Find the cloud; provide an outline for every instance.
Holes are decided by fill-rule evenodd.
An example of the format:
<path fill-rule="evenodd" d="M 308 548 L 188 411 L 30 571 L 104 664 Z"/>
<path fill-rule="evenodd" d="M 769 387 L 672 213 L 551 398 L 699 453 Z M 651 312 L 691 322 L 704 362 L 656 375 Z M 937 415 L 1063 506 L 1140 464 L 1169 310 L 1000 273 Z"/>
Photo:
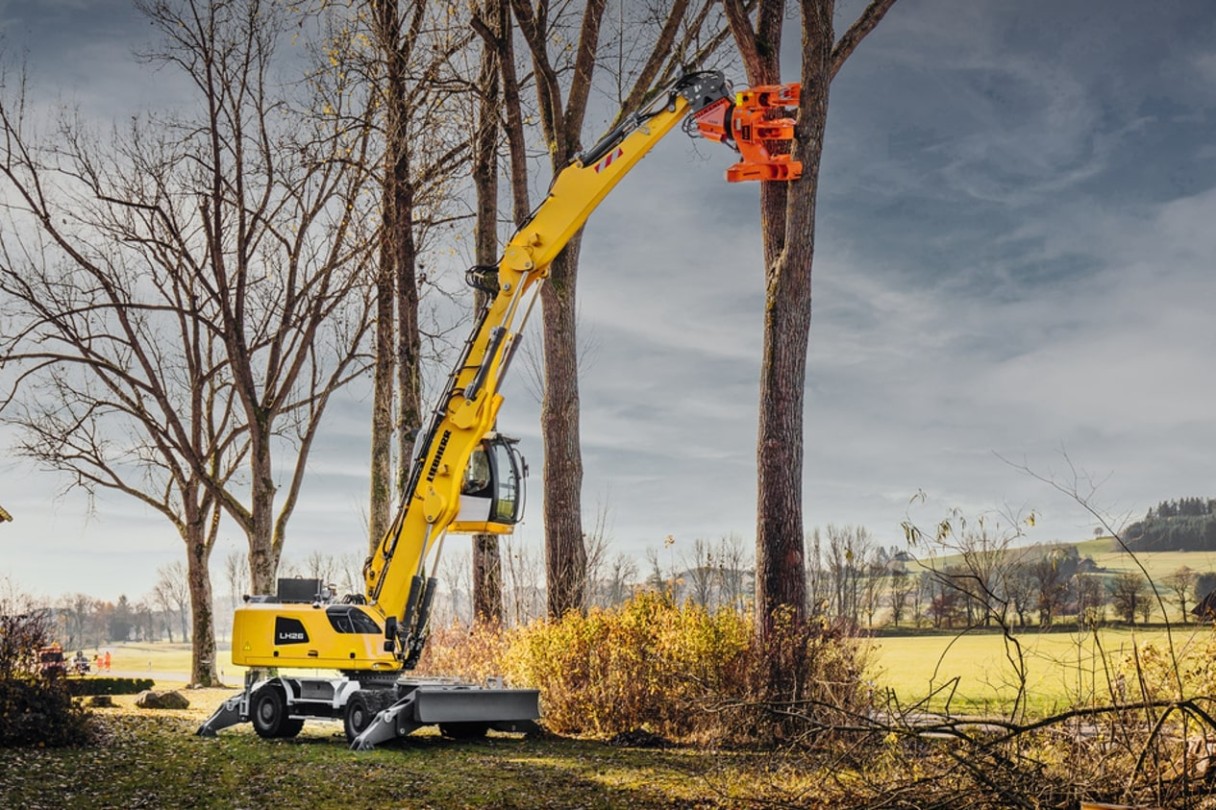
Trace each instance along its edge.
<path fill-rule="evenodd" d="M 931 501 L 913 511 L 930 523 L 953 505 L 969 511 L 1032 507 L 1045 515 L 1035 537 L 1075 539 L 1091 531 L 1093 516 L 997 457 L 1068 479 L 1073 471 L 1060 452 L 1103 482 L 1099 506 L 1138 513 L 1158 499 L 1211 492 L 1214 331 L 1208 313 L 1216 296 L 1216 190 L 1213 15 L 1186 2 L 922 2 L 897 4 L 834 82 L 819 201 L 805 445 L 806 525 L 864 523 L 886 544 L 896 543 L 913 493 L 923 488 Z M 593 347 L 582 374 L 585 523 L 600 508 L 609 511 L 613 550 L 639 554 L 671 532 L 680 541 L 754 531 L 755 441 L 764 287 L 755 186 L 724 184 L 730 152 L 674 133 L 647 158 L 593 216 L 584 242 L 580 275 L 580 332 Z M 174 103 L 164 77 L 134 65 L 127 55 L 147 26 L 93 34 L 84 7 L 9 2 L 0 9 L 11 43 L 16 19 L 30 30 L 44 81 L 77 95 L 97 118 L 126 115 L 146 94 L 151 104 Z M 367 398 L 354 390 L 337 403 L 318 445 L 292 527 L 289 554 L 363 550 Z M 82 518 L 77 500 L 47 497 L 62 481 L 4 468 L 5 504 L 20 522 L 44 513 L 37 537 L 54 537 L 54 554 L 87 547 L 89 567 L 116 581 L 133 574 L 96 567 L 109 549 L 119 561 L 130 525 L 172 553 L 161 524 L 136 522 L 118 499 L 106 499 L 96 520 Z M 502 418 L 502 430 L 521 435 L 533 468 L 529 523 L 514 543 L 539 544 L 541 530 L 539 410 L 517 361 Z M 50 568 L 32 545 L 12 569 L 41 578 Z M 787 77 L 797 75 L 796 43 L 785 50 Z M 547 169 L 532 177 L 543 188 Z"/>

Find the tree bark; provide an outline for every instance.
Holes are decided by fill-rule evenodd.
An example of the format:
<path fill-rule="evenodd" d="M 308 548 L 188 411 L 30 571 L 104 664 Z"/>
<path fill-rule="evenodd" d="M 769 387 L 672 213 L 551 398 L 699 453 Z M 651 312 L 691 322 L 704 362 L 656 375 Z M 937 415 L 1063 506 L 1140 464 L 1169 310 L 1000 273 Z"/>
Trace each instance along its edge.
<path fill-rule="evenodd" d="M 581 519 L 581 491 L 583 469 L 579 444 L 580 431 L 575 294 L 578 257 L 582 234 L 573 239 L 552 264 L 550 279 L 542 291 L 545 320 L 544 338 L 545 386 L 542 404 L 542 432 L 544 451 L 544 516 L 546 537 L 547 609 L 549 616 L 557 618 L 569 611 L 583 609 L 586 595 L 586 552 Z"/>
<path fill-rule="evenodd" d="M 806 618 L 806 589 L 802 489 L 806 361 L 812 308 L 812 274 L 817 190 L 827 113 L 829 83 L 864 36 L 875 27 L 895 0 L 873 0 L 837 44 L 833 28 L 834 0 L 801 0 L 801 97 L 795 130 L 794 159 L 802 162 L 802 176 L 794 182 L 765 182 L 761 189 L 761 216 L 766 286 L 757 453 L 756 624 L 760 637 L 768 637 L 775 611 L 789 611 L 798 622 Z M 785 6 L 782 0 L 760 0 L 755 28 L 741 0 L 724 0 L 728 21 L 752 85 L 778 83 L 781 26 Z"/>
<path fill-rule="evenodd" d="M 392 452 L 393 392 L 393 347 L 395 343 L 393 298 L 394 278 L 388 252 L 382 245 L 378 264 L 376 284 L 376 303 L 375 350 L 372 414 L 370 473 L 369 532 L 369 555 L 373 554 L 389 525 L 393 497 Z"/>
<path fill-rule="evenodd" d="M 398 376 L 398 411 L 396 425 L 398 452 L 396 476 L 397 492 L 403 492 L 407 484 L 417 435 L 422 427 L 421 382 L 421 343 L 419 329 L 419 296 L 416 246 L 413 233 L 414 191 L 410 182 L 407 146 L 401 142 L 394 192 L 396 197 L 392 213 L 392 226 L 395 232 L 397 316 L 397 350 L 395 359 Z"/>
<path fill-rule="evenodd" d="M 504 615 L 504 604 L 501 556 L 497 534 L 480 534 L 473 537 L 473 618 L 476 623 L 492 625 L 501 625 Z"/>
<path fill-rule="evenodd" d="M 373 554 L 390 523 L 395 497 L 403 494 L 413 459 L 415 442 L 423 424 L 421 337 L 419 329 L 420 290 L 419 257 L 415 218 L 420 196 L 426 193 L 427 176 L 440 174 L 455 157 L 451 152 L 430 163 L 425 148 L 415 149 L 419 117 L 427 117 L 427 104 L 437 92 L 433 70 L 445 55 L 431 39 L 432 50 L 426 50 L 429 4 L 423 0 L 405 5 L 395 0 L 373 0 L 371 28 L 375 65 L 368 70 L 380 79 L 374 90 L 382 117 L 384 151 L 381 180 L 381 225 L 378 262 L 376 370 L 372 430 L 372 472 L 369 537 L 369 550 Z M 429 65 L 418 65 L 419 54 L 423 60 L 434 60 Z"/>
<path fill-rule="evenodd" d="M 483 11 L 490 36 L 483 45 L 478 81 L 481 91 L 476 127 L 473 138 L 472 169 L 476 198 L 476 240 L 475 263 L 484 266 L 493 265 L 498 255 L 497 225 L 498 213 L 498 152 L 499 74 L 496 42 L 502 35 L 504 9 L 498 0 L 486 0 Z M 499 625 L 503 618 L 503 603 L 501 561 L 498 536 L 493 534 L 477 534 L 472 539 L 472 594 L 473 622 Z M 475 307 L 479 310 L 486 305 L 487 294 L 479 290 L 475 297 Z"/>
<path fill-rule="evenodd" d="M 186 539 L 187 553 L 187 572 L 191 601 L 191 613 L 193 625 L 192 643 L 191 683 L 207 687 L 219 685 L 216 666 L 215 626 L 211 584 L 209 572 L 209 562 L 212 545 L 206 542 L 207 527 L 194 522 L 188 529 L 189 535 Z"/>

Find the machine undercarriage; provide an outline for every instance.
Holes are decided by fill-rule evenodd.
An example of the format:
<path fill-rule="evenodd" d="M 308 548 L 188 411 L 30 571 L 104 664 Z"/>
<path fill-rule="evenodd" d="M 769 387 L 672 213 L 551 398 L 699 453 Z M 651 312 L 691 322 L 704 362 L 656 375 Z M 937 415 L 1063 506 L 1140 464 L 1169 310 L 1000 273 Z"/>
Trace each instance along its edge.
<path fill-rule="evenodd" d="M 442 679 L 389 679 L 300 677 L 281 675 L 254 681 L 251 673 L 241 693 L 225 701 L 198 730 L 199 736 L 215 736 L 220 730 L 248 721 L 262 738 L 289 738 L 298 735 L 307 719 L 342 721 L 347 740 L 353 750 L 365 750 L 408 735 L 423 726 L 436 725 L 444 736 L 459 739 L 483 737 L 490 730 L 523 733 L 535 732 L 540 715 L 538 690 L 504 688 L 499 684 L 477 685 Z"/>

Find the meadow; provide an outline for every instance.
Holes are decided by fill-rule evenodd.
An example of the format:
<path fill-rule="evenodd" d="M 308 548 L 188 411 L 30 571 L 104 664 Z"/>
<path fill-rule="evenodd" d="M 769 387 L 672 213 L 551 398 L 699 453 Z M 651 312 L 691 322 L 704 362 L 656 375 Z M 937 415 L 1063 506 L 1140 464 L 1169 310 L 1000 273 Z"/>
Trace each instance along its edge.
<path fill-rule="evenodd" d="M 1113 537 L 1103 537 L 1075 544 L 1081 558 L 1092 557 L 1099 568 L 1110 572 L 1139 571 L 1138 560 L 1152 580 L 1159 583 L 1182 567 L 1187 567 L 1198 573 L 1216 571 L 1216 551 L 1189 551 L 1143 552 L 1134 555 L 1123 550 Z"/>
<path fill-rule="evenodd" d="M 1157 626 L 1145 629 L 1104 628 L 1095 633 L 1087 631 L 1039 631 L 1036 627 L 1015 635 L 1011 642 L 998 633 L 976 631 L 954 635 L 931 635 L 876 637 L 868 641 L 871 663 L 870 674 L 877 689 L 890 689 L 903 705 L 912 705 L 933 695 L 929 705 L 935 710 L 951 709 L 955 713 L 1000 714 L 1008 710 L 1019 689 L 1019 669 L 1024 673 L 1029 708 L 1033 714 L 1045 715 L 1073 706 L 1137 698 L 1134 685 L 1129 686 L 1136 652 L 1150 646 L 1159 650 L 1167 649 L 1170 640 L 1164 627 Z M 1185 662 L 1206 653 L 1206 643 L 1214 635 L 1210 626 L 1192 625 L 1172 628 L 1172 643 L 1180 659 Z"/>

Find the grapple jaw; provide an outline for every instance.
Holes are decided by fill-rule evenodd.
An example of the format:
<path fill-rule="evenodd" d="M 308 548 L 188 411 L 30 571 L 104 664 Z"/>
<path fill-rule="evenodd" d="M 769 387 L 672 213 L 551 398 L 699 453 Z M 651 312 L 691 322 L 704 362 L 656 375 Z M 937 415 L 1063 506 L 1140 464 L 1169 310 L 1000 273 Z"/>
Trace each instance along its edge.
<path fill-rule="evenodd" d="M 743 160 L 728 168 L 726 176 L 729 183 L 753 180 L 788 181 L 799 179 L 803 166 L 785 151 L 774 152 L 779 146 L 794 139 L 795 118 L 780 113 L 798 106 L 800 95 L 800 83 L 765 85 L 737 92 L 733 99 L 724 97 L 696 112 L 694 116 L 697 131 L 704 138 L 729 145 L 738 150 Z"/>

